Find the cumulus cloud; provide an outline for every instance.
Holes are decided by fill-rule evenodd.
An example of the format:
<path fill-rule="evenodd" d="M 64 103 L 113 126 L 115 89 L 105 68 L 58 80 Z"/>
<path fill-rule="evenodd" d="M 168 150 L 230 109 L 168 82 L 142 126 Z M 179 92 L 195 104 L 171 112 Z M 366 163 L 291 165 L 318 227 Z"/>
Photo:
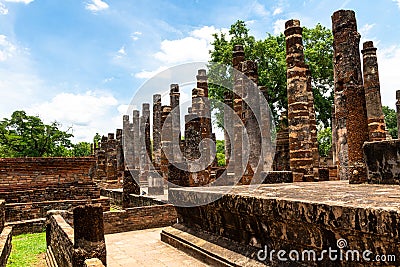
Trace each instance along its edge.
<path fill-rule="evenodd" d="M 92 12 L 96 12 L 104 10 L 109 8 L 109 5 L 105 2 L 101 0 L 92 0 L 91 2 L 86 4 L 86 9 L 92 11 Z"/>
<path fill-rule="evenodd" d="M 400 0 L 393 0 L 393 2 L 395 2 L 400 9 Z"/>
<path fill-rule="evenodd" d="M 16 51 L 16 47 L 13 43 L 9 41 L 7 36 L 5 35 L 0 35 L 0 62 L 5 61 L 10 58 L 14 55 Z"/>
<path fill-rule="evenodd" d="M 279 35 L 279 34 L 284 32 L 285 26 L 285 20 L 281 19 L 280 19 L 276 21 L 275 20 L 273 27 L 273 31 L 275 35 Z"/>
<path fill-rule="evenodd" d="M 378 48 L 377 54 L 378 58 L 380 79 L 381 86 L 382 104 L 390 107 L 395 108 L 395 91 L 400 89 L 400 85 L 398 81 L 398 71 L 400 68 L 400 46 L 392 46 L 392 47 L 380 49 Z"/>
<path fill-rule="evenodd" d="M 8 14 L 8 10 L 6 6 L 2 3 L 0 1 L 0 14 L 2 15 L 6 15 Z"/>
<path fill-rule="evenodd" d="M 141 79 L 148 79 L 155 76 L 157 74 L 167 69 L 167 67 L 165 66 L 160 66 L 159 68 L 153 71 L 148 71 L 144 70 L 138 73 L 134 74 L 134 77 Z"/>
<path fill-rule="evenodd" d="M 35 0 L 5 0 L 5 2 L 9 2 L 20 3 L 28 4 L 34 1 Z"/>
<path fill-rule="evenodd" d="M 257 15 L 264 17 L 264 16 L 268 16 L 269 14 L 269 13 L 264 6 L 265 5 L 260 4 L 258 1 L 255 1 L 252 6 L 252 11 Z"/>
<path fill-rule="evenodd" d="M 194 61 L 204 62 L 209 60 L 209 51 L 212 47 L 211 42 L 213 39 L 212 34 L 221 31 L 212 26 L 205 26 L 189 33 L 189 36 L 181 39 L 173 40 L 165 40 L 161 42 L 160 51 L 153 55 L 155 58 L 168 65 Z M 227 32 L 224 28 L 222 31 Z"/>
<path fill-rule="evenodd" d="M 273 16 L 280 14 L 283 12 L 282 8 L 279 7 L 277 8 L 273 11 Z"/>
<path fill-rule="evenodd" d="M 72 127 L 74 131 L 75 141 L 90 141 L 96 132 L 102 133 L 106 133 L 110 131 L 115 131 L 117 121 L 112 122 L 113 115 L 119 115 L 118 108 L 118 101 L 111 94 L 103 92 L 88 91 L 82 94 L 64 93 L 60 93 L 58 94 L 48 101 L 33 105 L 27 109 L 28 114 L 38 114 L 45 122 L 58 121 L 65 127 Z"/>
<path fill-rule="evenodd" d="M 131 34 L 131 39 L 134 41 L 138 40 L 140 35 L 142 35 L 142 32 L 137 31 Z"/>

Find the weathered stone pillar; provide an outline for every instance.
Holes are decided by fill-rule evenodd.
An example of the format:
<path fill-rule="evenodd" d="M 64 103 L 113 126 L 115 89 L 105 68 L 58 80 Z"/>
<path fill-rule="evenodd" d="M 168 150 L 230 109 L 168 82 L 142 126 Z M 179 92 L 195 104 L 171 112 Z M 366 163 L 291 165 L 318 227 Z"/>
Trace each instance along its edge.
<path fill-rule="evenodd" d="M 400 90 L 397 90 L 396 93 L 396 103 L 397 119 L 398 135 L 398 139 L 400 139 Z"/>
<path fill-rule="evenodd" d="M 73 211 L 74 239 L 74 252 L 72 266 L 84 266 L 84 260 L 92 258 L 97 258 L 101 260 L 104 265 L 106 265 L 106 247 L 104 235 L 103 212 L 102 208 L 100 204 L 92 205 L 94 204 L 88 204 L 88 205 L 76 207 Z"/>
<path fill-rule="evenodd" d="M 137 181 L 139 181 L 139 170 L 134 169 L 132 170 L 125 170 L 124 172 L 123 187 L 123 208 L 125 209 L 130 207 L 130 199 L 129 195 L 132 194 L 140 195 L 140 187 Z"/>
<path fill-rule="evenodd" d="M 318 181 L 319 177 L 319 162 L 320 160 L 318 147 L 317 130 L 316 115 L 314 105 L 314 97 L 312 87 L 312 77 L 311 72 L 309 68 L 309 66 L 307 66 L 306 74 L 307 76 L 307 83 L 308 105 L 309 115 L 310 131 L 310 135 L 312 148 L 313 164 L 313 168 L 314 180 Z"/>
<path fill-rule="evenodd" d="M 161 112 L 162 114 L 161 105 L 161 96 L 160 94 L 157 94 L 153 95 L 153 164 L 157 170 L 160 166 L 161 160 L 161 126 L 162 128 L 161 119 Z"/>
<path fill-rule="evenodd" d="M 249 60 L 247 60 L 242 63 L 242 72 L 250 79 L 244 81 L 243 85 L 244 93 L 243 97 L 244 99 L 243 106 L 245 126 L 249 140 L 249 145 L 250 149 L 249 154 L 249 162 L 248 162 L 245 174 L 245 179 L 242 180 L 243 184 L 250 184 L 251 181 L 254 175 L 260 176 L 262 168 L 257 169 L 260 160 L 262 145 L 260 125 L 261 121 L 260 104 L 260 93 L 258 87 L 258 67 L 256 62 Z"/>
<path fill-rule="evenodd" d="M 290 160 L 289 137 L 289 130 L 287 124 L 287 117 L 284 111 L 281 115 L 276 140 L 276 146 L 275 153 L 273 161 L 273 171 L 290 171 Z"/>
<path fill-rule="evenodd" d="M 232 146 L 231 139 L 233 136 L 230 137 L 228 133 L 233 133 L 233 128 L 231 115 L 230 117 L 229 112 L 233 107 L 233 93 L 230 91 L 226 91 L 224 95 L 224 102 L 225 106 L 224 107 L 224 134 L 225 156 L 226 166 L 230 166 L 229 165 L 231 161 Z"/>
<path fill-rule="evenodd" d="M 116 141 L 113 133 L 109 133 L 108 136 L 106 146 L 106 180 L 109 181 L 117 180 L 117 160 Z"/>
<path fill-rule="evenodd" d="M 133 156 L 133 149 L 134 151 L 133 144 L 133 136 L 132 125 L 129 120 L 129 116 L 124 114 L 123 119 L 123 137 L 122 141 L 124 156 L 125 163 L 125 167 L 128 169 L 133 169 L 133 168 L 132 164 L 134 159 Z"/>
<path fill-rule="evenodd" d="M 171 84 L 170 87 L 170 101 L 171 111 L 170 116 L 171 116 L 172 144 L 172 151 L 173 161 L 176 162 L 181 162 L 182 160 L 180 148 L 181 139 L 180 128 L 180 105 L 179 107 L 180 100 L 179 85 L 177 84 Z"/>
<path fill-rule="evenodd" d="M 262 147 L 261 146 L 263 165 L 261 170 L 265 172 L 272 171 L 273 166 L 274 154 L 273 155 L 274 147 L 272 141 L 272 124 L 273 120 L 268 104 L 268 91 L 267 87 L 263 86 L 259 86 L 260 110 L 261 125 L 261 129 Z"/>
<path fill-rule="evenodd" d="M 121 129 L 117 129 L 116 132 L 116 157 L 117 171 L 117 175 L 118 185 L 120 185 L 122 181 L 125 168 L 124 161 L 124 155 L 122 141 L 123 143 L 122 137 L 123 139 L 123 130 Z"/>
<path fill-rule="evenodd" d="M 236 45 L 234 46 L 232 63 L 233 67 L 237 72 L 234 73 L 234 84 L 233 109 L 236 115 L 244 124 L 243 111 L 243 81 L 241 71 L 242 73 L 242 64 L 245 58 L 243 45 Z M 246 165 L 243 161 L 243 146 L 244 128 L 242 123 L 240 123 L 240 120 L 235 120 L 233 127 L 234 131 L 233 142 L 233 150 L 231 153 L 231 158 L 234 162 L 234 167 L 235 179 L 242 181 Z"/>
<path fill-rule="evenodd" d="M 149 178 L 149 174 L 151 162 L 150 136 L 150 111 L 148 103 L 142 103 L 142 115 L 140 118 L 140 162 L 141 178 L 140 180 L 144 183 L 148 183 Z"/>
<path fill-rule="evenodd" d="M 334 64 L 335 96 L 336 113 L 338 125 L 338 139 L 339 145 L 347 139 L 348 145 L 348 166 L 346 172 L 345 155 L 346 151 L 339 150 L 339 174 L 341 180 L 348 178 L 350 183 L 361 183 L 367 181 L 367 172 L 364 160 L 362 147 L 365 141 L 368 141 L 368 127 L 365 97 L 365 93 L 363 85 L 359 47 L 360 34 L 357 31 L 357 25 L 354 11 L 348 10 L 338 10 L 332 16 L 332 25 L 334 40 Z M 345 128 L 347 137 L 343 136 L 342 128 Z"/>
<path fill-rule="evenodd" d="M 160 170 L 162 174 L 165 181 L 168 181 L 168 169 L 169 159 L 171 159 L 171 155 L 172 145 L 171 143 L 172 141 L 171 137 L 172 133 L 171 116 L 169 116 L 169 115 L 171 111 L 171 107 L 169 106 L 162 106 L 161 125 L 161 155 Z"/>
<path fill-rule="evenodd" d="M 337 129 L 336 108 L 334 104 L 333 103 L 331 111 L 332 115 L 331 121 L 332 139 L 332 145 L 333 165 L 336 166 L 338 165 L 338 153 L 337 149 L 338 143 Z"/>
<path fill-rule="evenodd" d="M 307 67 L 304 62 L 303 46 L 302 39 L 302 29 L 298 20 L 290 20 L 285 23 L 286 48 L 287 78 L 288 106 L 289 142 L 290 144 L 290 167 L 293 174 L 293 181 L 297 182 L 302 181 L 314 181 L 313 166 L 313 147 L 310 132 L 309 95 L 307 91 Z"/>
<path fill-rule="evenodd" d="M 368 41 L 363 43 L 363 50 L 361 51 L 363 56 L 363 72 L 365 95 L 367 114 L 368 119 L 369 141 L 381 141 L 386 139 L 386 127 L 384 119 L 384 115 L 382 109 L 379 78 L 378 65 L 376 53 L 377 48 L 375 48 L 372 41 Z"/>
<path fill-rule="evenodd" d="M 140 119 L 139 121 L 140 112 L 137 110 L 133 110 L 132 115 L 132 120 L 133 142 L 133 158 L 132 167 L 135 169 L 139 169 L 140 151 Z"/>

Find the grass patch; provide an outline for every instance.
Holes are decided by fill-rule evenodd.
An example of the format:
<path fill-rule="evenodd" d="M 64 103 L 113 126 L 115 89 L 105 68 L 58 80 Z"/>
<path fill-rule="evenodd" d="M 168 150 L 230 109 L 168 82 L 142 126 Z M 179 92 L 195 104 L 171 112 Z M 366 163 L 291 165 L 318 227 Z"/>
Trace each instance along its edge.
<path fill-rule="evenodd" d="M 34 266 L 38 262 L 39 258 L 38 256 L 46 251 L 46 233 L 44 232 L 42 233 L 28 234 L 24 234 L 16 236 L 13 236 L 12 241 L 12 250 L 10 256 L 8 260 L 7 267 L 21 267 Z"/>

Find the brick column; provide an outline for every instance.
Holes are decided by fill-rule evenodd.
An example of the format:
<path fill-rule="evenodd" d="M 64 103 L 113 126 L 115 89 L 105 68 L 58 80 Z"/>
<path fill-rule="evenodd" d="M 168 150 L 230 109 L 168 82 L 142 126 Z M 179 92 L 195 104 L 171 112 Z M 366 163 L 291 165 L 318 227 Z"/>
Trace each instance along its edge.
<path fill-rule="evenodd" d="M 311 132 L 309 108 L 309 95 L 307 89 L 307 67 L 304 62 L 303 46 L 302 39 L 302 29 L 298 20 L 290 20 L 285 23 L 286 49 L 287 77 L 288 111 L 289 138 L 290 148 L 290 167 L 293 174 L 293 181 L 297 182 L 302 181 L 314 181 L 313 166 L 313 146 L 310 133 Z"/>
<path fill-rule="evenodd" d="M 157 94 L 153 95 L 153 164 L 157 170 L 160 166 L 161 160 L 161 126 L 162 128 L 161 119 L 161 112 L 162 114 L 161 105 L 161 96 L 160 94 Z"/>
<path fill-rule="evenodd" d="M 139 121 L 140 112 L 137 110 L 133 110 L 132 115 L 132 121 L 133 141 L 133 158 L 132 167 L 135 169 L 139 169 L 140 151 L 140 119 Z"/>
<path fill-rule="evenodd" d="M 225 154 L 226 166 L 228 166 L 231 161 L 231 156 L 232 150 L 231 152 L 232 147 L 231 138 L 234 136 L 229 136 L 228 132 L 229 133 L 233 133 L 232 123 L 232 119 L 228 112 L 232 109 L 233 109 L 233 93 L 230 91 L 226 91 L 224 95 L 224 105 L 225 103 L 224 110 L 224 138 Z"/>
<path fill-rule="evenodd" d="M 397 90 L 396 93 L 396 103 L 397 119 L 398 135 L 398 139 L 400 139 L 400 90 Z"/>
<path fill-rule="evenodd" d="M 375 48 L 372 41 L 368 41 L 363 43 L 363 50 L 361 51 L 363 56 L 363 72 L 365 95 L 366 104 L 368 121 L 369 139 L 371 141 L 381 141 L 386 139 L 386 127 L 384 119 L 384 115 L 382 109 L 379 78 L 378 65 L 376 53 L 377 48 Z"/>
<path fill-rule="evenodd" d="M 250 149 L 249 154 L 249 159 L 245 174 L 246 179 L 241 182 L 244 184 L 250 184 L 251 180 L 256 172 L 259 177 L 262 168 L 257 169 L 260 160 L 261 152 L 261 132 L 259 123 L 261 123 L 260 117 L 260 93 L 257 85 L 258 83 L 258 67 L 256 62 L 249 60 L 247 60 L 242 63 L 242 72 L 249 78 L 243 84 L 244 93 L 243 98 L 244 98 L 243 107 L 245 123 L 245 126 L 249 140 L 249 145 Z"/>
<path fill-rule="evenodd" d="M 116 148 L 116 156 L 117 172 L 117 176 L 118 184 L 121 184 L 121 182 L 123 178 L 123 174 L 125 169 L 124 159 L 123 144 L 122 146 L 123 139 L 122 141 L 123 135 L 123 130 L 121 129 L 117 129 L 116 132 L 116 143 L 117 141 Z"/>
<path fill-rule="evenodd" d="M 346 150 L 339 149 L 339 174 L 341 180 L 348 178 L 350 183 L 359 183 L 367 181 L 367 172 L 364 160 L 362 147 L 365 141 L 368 141 L 368 127 L 364 87 L 363 86 L 359 48 L 360 35 L 357 31 L 357 25 L 354 11 L 346 10 L 339 10 L 332 15 L 332 25 L 334 40 L 334 63 L 335 99 L 338 133 L 338 137 L 339 147 L 346 139 L 348 144 L 348 166 L 346 171 L 345 156 Z M 346 128 L 346 134 L 341 130 Z"/>
<path fill-rule="evenodd" d="M 316 116 L 315 112 L 314 103 L 314 97 L 312 87 L 312 77 L 311 72 L 309 68 L 309 66 L 307 66 L 306 74 L 307 76 L 307 85 L 308 105 L 309 115 L 310 131 L 310 135 L 312 148 L 313 166 L 314 180 L 318 180 L 319 178 L 319 162 L 320 160 L 318 147 L 317 130 Z"/>
<path fill-rule="evenodd" d="M 171 154 L 171 137 L 172 133 L 171 124 L 171 120 L 169 115 L 171 111 L 171 107 L 169 106 L 162 106 L 161 123 L 161 155 L 160 170 L 162 174 L 165 181 L 168 181 L 168 167 L 169 159 L 171 159 L 170 152 Z"/>
<path fill-rule="evenodd" d="M 241 76 L 242 68 L 242 64 L 245 58 L 243 45 L 234 45 L 232 64 L 234 69 L 237 71 L 234 75 L 234 85 L 233 92 L 234 90 L 233 103 L 233 109 L 236 116 L 241 119 L 244 124 L 243 113 L 243 80 Z M 243 161 L 243 142 L 244 128 L 240 121 L 241 120 L 235 120 L 233 127 L 234 131 L 233 142 L 233 147 L 230 159 L 234 161 L 234 167 L 235 179 L 242 181 L 242 180 L 246 166 Z"/>
<path fill-rule="evenodd" d="M 123 136 L 122 140 L 124 156 L 125 164 L 125 168 L 129 169 L 133 169 L 132 165 L 133 159 L 134 161 L 133 154 L 133 149 L 134 151 L 133 144 L 133 136 L 132 125 L 129 120 L 129 116 L 124 114 L 123 119 Z"/>
<path fill-rule="evenodd" d="M 106 247 L 104 235 L 103 212 L 102 208 L 100 204 L 92 205 L 94 204 L 88 204 L 88 205 L 76 207 L 73 211 L 74 239 L 74 252 L 72 266 L 84 266 L 84 260 L 92 258 L 97 258 L 101 260 L 104 265 L 106 265 Z"/>
<path fill-rule="evenodd" d="M 182 160 L 180 148 L 181 139 L 180 128 L 180 105 L 179 107 L 180 100 L 179 85 L 177 84 L 171 84 L 170 87 L 170 92 L 171 120 L 172 140 L 171 138 L 172 144 L 172 151 L 173 161 L 176 162 L 181 162 Z"/>
<path fill-rule="evenodd" d="M 107 140 L 106 155 L 106 180 L 108 181 L 117 179 L 117 160 L 116 141 L 113 133 L 109 133 L 108 136 Z"/>

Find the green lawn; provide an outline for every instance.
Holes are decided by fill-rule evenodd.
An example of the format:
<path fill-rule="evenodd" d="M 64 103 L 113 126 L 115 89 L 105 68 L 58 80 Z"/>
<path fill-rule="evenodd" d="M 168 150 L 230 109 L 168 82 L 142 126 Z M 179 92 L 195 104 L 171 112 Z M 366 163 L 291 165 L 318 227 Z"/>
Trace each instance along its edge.
<path fill-rule="evenodd" d="M 12 251 L 8 260 L 7 267 L 26 267 L 33 266 L 37 264 L 39 259 L 39 255 L 46 251 L 46 235 L 44 231 L 43 233 L 27 234 L 20 235 L 16 236 L 13 236 L 12 241 Z"/>

